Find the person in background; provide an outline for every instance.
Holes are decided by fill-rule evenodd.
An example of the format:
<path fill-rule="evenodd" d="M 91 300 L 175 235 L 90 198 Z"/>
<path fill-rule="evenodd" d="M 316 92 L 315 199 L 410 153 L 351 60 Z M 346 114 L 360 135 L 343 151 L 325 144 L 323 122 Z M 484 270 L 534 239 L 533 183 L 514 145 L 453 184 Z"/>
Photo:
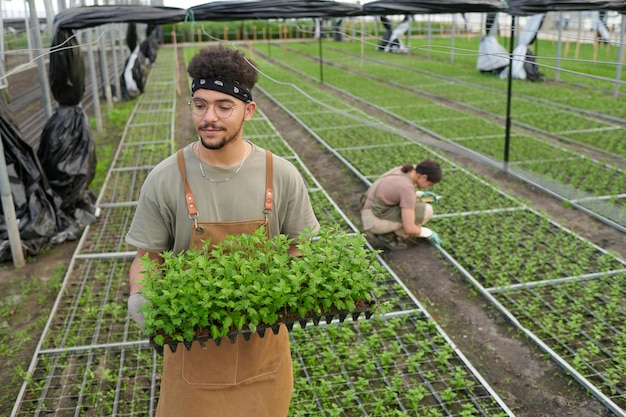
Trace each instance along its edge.
<path fill-rule="evenodd" d="M 440 182 L 442 178 L 442 171 L 438 162 L 431 160 L 424 160 L 415 166 L 408 164 L 391 169 L 376 180 L 370 187 L 362 200 L 361 213 L 361 218 L 364 231 L 372 234 L 379 245 L 388 250 L 399 250 L 408 248 L 408 240 L 413 237 L 426 238 L 439 245 L 444 244 L 437 233 L 423 225 L 433 216 L 432 204 L 436 204 L 440 197 L 433 193 L 425 190 Z"/>
<path fill-rule="evenodd" d="M 138 250 L 130 267 L 129 276 L 130 292 L 128 303 L 129 313 L 141 327 L 144 318 L 139 309 L 147 300 L 141 295 L 142 257 L 146 255 L 153 260 L 162 261 L 160 254 L 169 250 L 175 254 L 190 248 L 201 248 L 208 238 L 213 246 L 230 235 L 251 233 L 263 225 L 269 239 L 281 233 L 295 239 L 308 228 L 315 234 L 319 229 L 302 176 L 291 163 L 245 140 L 243 136 L 245 122 L 251 119 L 257 107 L 250 92 L 259 78 L 254 63 L 237 50 L 220 46 L 201 49 L 191 60 L 188 67 L 191 83 L 190 115 L 199 138 L 161 162 L 149 173 L 142 188 L 134 218 L 125 239 Z M 288 414 L 293 388 L 293 370 L 287 329 L 282 325 L 278 333 L 266 332 L 262 338 L 255 332 L 248 341 L 240 334 L 235 343 L 207 343 L 205 347 L 193 342 L 191 349 L 178 348 L 175 353 L 165 347 L 156 417 L 190 416 L 231 417 L 247 416 L 264 417 L 284 417 Z M 294 243 L 288 252 L 298 255 Z"/>

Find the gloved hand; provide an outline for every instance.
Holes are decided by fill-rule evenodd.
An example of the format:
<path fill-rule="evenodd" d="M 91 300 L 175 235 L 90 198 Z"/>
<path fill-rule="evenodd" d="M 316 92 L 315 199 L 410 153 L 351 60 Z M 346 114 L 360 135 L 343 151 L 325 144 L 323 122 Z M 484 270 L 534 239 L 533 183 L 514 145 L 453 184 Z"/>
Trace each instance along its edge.
<path fill-rule="evenodd" d="M 434 243 L 440 246 L 443 246 L 443 241 L 436 232 L 426 227 L 422 226 L 421 231 L 419 237 L 423 237 L 428 239 Z"/>
<path fill-rule="evenodd" d="M 426 202 L 432 204 L 433 204 L 437 203 L 440 197 L 434 193 L 427 191 L 423 191 L 419 197 L 422 202 Z"/>
<path fill-rule="evenodd" d="M 127 301 L 129 314 L 138 325 L 143 333 L 145 329 L 143 324 L 144 320 L 143 314 L 139 312 L 140 307 L 145 303 L 149 302 L 141 293 L 137 292 L 130 295 Z"/>

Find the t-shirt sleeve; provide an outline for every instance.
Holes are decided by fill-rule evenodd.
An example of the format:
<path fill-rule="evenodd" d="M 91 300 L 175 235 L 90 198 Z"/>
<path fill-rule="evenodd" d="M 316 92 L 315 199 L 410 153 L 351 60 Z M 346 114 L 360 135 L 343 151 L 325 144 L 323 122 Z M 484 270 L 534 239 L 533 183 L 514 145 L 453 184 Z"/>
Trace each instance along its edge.
<path fill-rule="evenodd" d="M 171 249 L 173 244 L 173 216 L 168 208 L 168 204 L 164 200 L 165 196 L 161 193 L 157 187 L 158 182 L 154 176 L 149 175 L 142 187 L 135 214 L 128 232 L 125 239 L 127 243 L 136 247 L 151 251 L 160 252 Z"/>
<path fill-rule="evenodd" d="M 417 199 L 414 186 L 405 182 L 401 182 L 403 183 L 399 187 L 399 207 L 404 208 L 414 209 Z"/>

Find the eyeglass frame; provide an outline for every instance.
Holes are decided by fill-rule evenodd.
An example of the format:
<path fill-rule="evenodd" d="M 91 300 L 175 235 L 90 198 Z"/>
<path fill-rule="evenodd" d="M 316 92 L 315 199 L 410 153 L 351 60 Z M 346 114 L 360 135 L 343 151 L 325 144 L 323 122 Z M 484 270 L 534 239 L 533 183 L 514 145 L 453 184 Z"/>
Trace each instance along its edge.
<path fill-rule="evenodd" d="M 205 100 L 200 98 L 192 97 L 188 102 L 189 107 L 192 114 L 200 117 L 205 116 L 211 106 L 213 106 L 215 114 L 221 119 L 226 119 L 232 116 L 234 109 L 245 105 L 246 103 L 241 104 L 237 105 L 233 105 L 227 102 L 223 103 L 220 102 L 216 103 L 210 104 Z M 206 110 L 200 114 L 196 112 L 197 108 L 192 104 L 195 102 L 203 102 L 206 106 Z M 226 107 L 227 104 L 229 106 L 230 114 L 227 116 L 221 116 L 216 109 L 221 107 Z"/>

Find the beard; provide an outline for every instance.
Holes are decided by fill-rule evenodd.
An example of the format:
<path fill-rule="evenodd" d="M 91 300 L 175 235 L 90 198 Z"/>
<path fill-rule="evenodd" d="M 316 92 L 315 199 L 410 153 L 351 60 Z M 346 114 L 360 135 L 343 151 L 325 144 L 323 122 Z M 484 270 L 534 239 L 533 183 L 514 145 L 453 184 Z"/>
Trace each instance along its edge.
<path fill-rule="evenodd" d="M 227 136 L 223 136 L 220 140 L 209 142 L 205 142 L 201 135 L 198 135 L 201 143 L 204 148 L 211 150 L 218 150 L 223 148 L 229 143 L 234 142 L 241 133 L 243 125 L 243 120 L 238 129 L 231 135 Z M 198 127 L 198 132 L 208 127 L 215 128 L 218 126 L 204 124 Z"/>

